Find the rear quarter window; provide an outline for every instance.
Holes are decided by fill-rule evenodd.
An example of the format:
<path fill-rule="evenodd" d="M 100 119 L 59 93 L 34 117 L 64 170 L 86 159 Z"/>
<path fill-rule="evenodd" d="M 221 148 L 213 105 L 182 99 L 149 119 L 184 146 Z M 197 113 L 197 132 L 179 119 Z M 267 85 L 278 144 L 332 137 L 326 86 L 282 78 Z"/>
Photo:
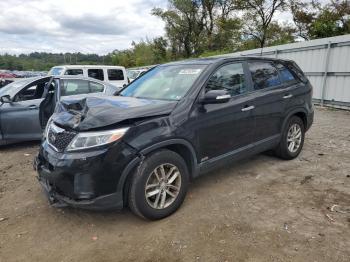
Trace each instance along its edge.
<path fill-rule="evenodd" d="M 276 64 L 276 66 L 279 73 L 281 81 L 284 83 L 292 82 L 296 81 L 296 79 L 294 75 L 287 67 L 280 63 Z"/>
<path fill-rule="evenodd" d="M 108 79 L 111 80 L 124 80 L 124 75 L 123 70 L 117 69 L 108 69 L 107 71 L 108 75 Z"/>
<path fill-rule="evenodd" d="M 299 67 L 298 65 L 293 62 L 290 62 L 286 63 L 287 68 L 297 76 L 301 81 L 306 83 L 307 81 L 308 83 L 308 80 L 304 73 L 302 71 Z"/>

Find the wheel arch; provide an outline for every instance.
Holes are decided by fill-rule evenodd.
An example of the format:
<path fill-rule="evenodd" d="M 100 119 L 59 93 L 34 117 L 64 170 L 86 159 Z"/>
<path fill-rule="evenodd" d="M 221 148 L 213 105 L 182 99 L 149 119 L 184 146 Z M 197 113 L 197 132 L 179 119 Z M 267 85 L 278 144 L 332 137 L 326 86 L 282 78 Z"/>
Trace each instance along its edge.
<path fill-rule="evenodd" d="M 194 148 L 191 143 L 184 139 L 170 139 L 155 144 L 140 151 L 138 156 L 131 161 L 126 167 L 123 171 L 120 177 L 117 187 L 117 192 L 122 192 L 124 202 L 128 193 L 128 187 L 132 173 L 142 162 L 145 157 L 149 154 L 158 150 L 163 149 L 167 149 L 172 151 L 180 155 L 185 161 L 189 171 L 190 175 L 190 180 L 197 176 L 198 172 L 198 166 L 197 157 Z"/>
<path fill-rule="evenodd" d="M 171 140 L 166 140 L 155 144 L 147 148 L 142 150 L 141 153 L 144 156 L 153 152 L 160 149 L 167 149 L 174 152 L 178 154 L 183 158 L 186 163 L 188 170 L 190 173 L 190 177 L 192 178 L 196 176 L 198 163 L 196 154 L 194 148 L 191 143 L 184 139 L 169 139 Z"/>
<path fill-rule="evenodd" d="M 288 113 L 284 120 L 281 131 L 281 134 L 285 128 L 286 124 L 287 126 L 288 121 L 291 117 L 295 116 L 300 117 L 303 122 L 305 130 L 308 126 L 307 112 L 306 109 L 302 108 L 296 108 Z"/>

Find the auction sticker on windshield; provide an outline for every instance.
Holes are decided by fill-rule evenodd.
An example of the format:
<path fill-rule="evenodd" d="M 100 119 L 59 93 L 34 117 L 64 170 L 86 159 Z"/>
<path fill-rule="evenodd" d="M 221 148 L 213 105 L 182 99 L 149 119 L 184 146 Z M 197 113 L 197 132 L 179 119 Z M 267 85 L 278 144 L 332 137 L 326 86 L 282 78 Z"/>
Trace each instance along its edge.
<path fill-rule="evenodd" d="M 195 75 L 199 74 L 202 70 L 203 69 L 183 69 L 179 71 L 180 76 L 181 74 L 184 75 Z"/>

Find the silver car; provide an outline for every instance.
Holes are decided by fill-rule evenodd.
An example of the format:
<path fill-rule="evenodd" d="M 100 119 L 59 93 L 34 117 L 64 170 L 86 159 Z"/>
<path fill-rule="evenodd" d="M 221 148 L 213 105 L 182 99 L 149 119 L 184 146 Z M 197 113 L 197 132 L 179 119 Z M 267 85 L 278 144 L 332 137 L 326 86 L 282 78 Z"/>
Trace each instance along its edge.
<path fill-rule="evenodd" d="M 112 95 L 119 91 L 119 88 L 107 83 L 99 81 L 95 79 L 87 78 L 76 76 L 47 76 L 43 77 L 38 77 L 22 79 L 9 84 L 0 89 L 0 145 L 21 141 L 40 140 L 42 135 L 42 129 L 43 123 L 48 119 L 40 119 L 39 114 L 40 107 L 45 103 L 45 108 L 51 107 L 51 111 L 55 106 L 57 101 L 68 96 L 82 95 L 87 96 Z"/>

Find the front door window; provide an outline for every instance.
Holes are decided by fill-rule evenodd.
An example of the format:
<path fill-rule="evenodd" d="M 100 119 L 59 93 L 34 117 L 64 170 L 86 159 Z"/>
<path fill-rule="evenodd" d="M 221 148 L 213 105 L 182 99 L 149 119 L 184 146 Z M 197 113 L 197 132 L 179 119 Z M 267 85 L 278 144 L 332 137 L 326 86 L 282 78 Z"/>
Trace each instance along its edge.
<path fill-rule="evenodd" d="M 38 99 L 42 98 L 44 92 L 45 86 L 48 81 L 43 81 L 39 82 L 35 82 L 23 89 L 18 93 L 16 95 L 14 98 L 14 102 L 26 101 L 31 100 Z"/>
<path fill-rule="evenodd" d="M 206 87 L 206 92 L 213 90 L 224 90 L 228 92 L 232 96 L 243 94 L 247 91 L 244 74 L 243 65 L 240 63 L 231 64 L 225 65 L 218 69 L 210 78 Z"/>

